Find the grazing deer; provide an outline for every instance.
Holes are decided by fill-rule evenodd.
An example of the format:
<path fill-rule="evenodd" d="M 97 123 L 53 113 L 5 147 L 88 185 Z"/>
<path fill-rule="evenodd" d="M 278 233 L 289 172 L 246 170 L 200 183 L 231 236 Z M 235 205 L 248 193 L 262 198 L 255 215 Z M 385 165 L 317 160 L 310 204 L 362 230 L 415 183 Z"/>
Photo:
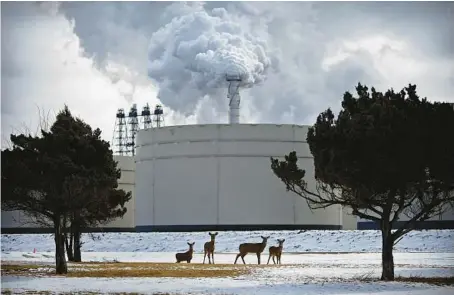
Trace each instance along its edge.
<path fill-rule="evenodd" d="M 276 264 L 275 258 L 276 256 L 277 264 L 281 264 L 281 257 L 283 246 L 284 241 L 285 243 L 285 239 L 279 240 L 281 239 L 277 239 L 278 243 L 278 246 L 273 246 L 269 247 L 269 256 L 267 264 L 269 264 L 270 260 L 271 256 L 272 257 L 273 263 Z"/>
<path fill-rule="evenodd" d="M 241 256 L 241 258 L 244 264 L 246 264 L 244 258 L 248 253 L 256 253 L 258 261 L 258 264 L 260 264 L 260 256 L 264 249 L 265 249 L 268 238 L 269 240 L 269 235 L 268 237 L 261 236 L 263 242 L 259 243 L 246 243 L 240 244 L 239 249 L 240 252 L 236 257 L 234 264 L 236 264 L 239 257 Z"/>
<path fill-rule="evenodd" d="M 214 258 L 215 242 L 215 238 L 218 234 L 218 232 L 217 232 L 213 234 L 210 231 L 209 233 L 211 239 L 210 241 L 205 243 L 204 246 L 204 255 L 203 264 L 205 263 L 205 259 L 208 254 L 209 265 L 210 263 L 211 265 L 211 260 L 212 259 L 214 265 Z M 210 260 L 210 253 L 211 254 L 211 258 Z"/>
<path fill-rule="evenodd" d="M 176 263 L 180 263 L 181 261 L 185 261 L 188 263 L 190 263 L 193 257 L 193 247 L 195 243 L 196 242 L 190 243 L 189 242 L 187 243 L 189 246 L 189 250 L 185 252 L 181 253 L 176 253 L 175 258 L 176 256 Z"/>

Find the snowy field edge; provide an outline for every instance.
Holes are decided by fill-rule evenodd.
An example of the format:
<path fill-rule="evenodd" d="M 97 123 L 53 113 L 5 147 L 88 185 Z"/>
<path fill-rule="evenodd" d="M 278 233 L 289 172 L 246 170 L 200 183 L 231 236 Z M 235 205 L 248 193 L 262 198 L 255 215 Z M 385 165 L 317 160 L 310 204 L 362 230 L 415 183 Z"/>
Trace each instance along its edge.
<path fill-rule="evenodd" d="M 260 242 L 260 235 L 271 235 L 268 246 L 276 244 L 276 239 L 285 238 L 282 266 L 278 267 L 271 266 L 256 270 L 252 274 L 233 278 L 88 278 L 2 276 L 2 290 L 8 290 L 16 294 L 39 291 L 61 293 L 94 292 L 98 294 L 133 292 L 137 294 L 155 294 L 160 293 L 179 294 L 258 294 L 262 295 L 275 294 L 330 294 L 356 294 L 396 295 L 413 294 L 417 295 L 434 294 L 441 295 L 454 294 L 454 286 L 435 286 L 421 283 L 383 282 L 362 282 L 360 278 L 378 279 L 381 271 L 381 232 L 371 230 L 359 231 L 308 231 L 301 233 L 293 231 L 220 232 L 216 239 L 216 251 L 215 256 L 217 264 L 232 264 L 240 242 Z M 201 263 L 203 259 L 203 243 L 209 240 L 208 232 L 190 232 L 186 233 L 110 233 L 94 234 L 95 241 L 88 234 L 83 235 L 82 257 L 84 261 L 111 262 L 174 262 L 175 252 L 186 251 L 188 241 L 195 241 L 194 263 Z M 454 230 L 423 230 L 410 232 L 395 246 L 394 254 L 397 276 L 408 277 L 454 277 Z M 54 240 L 51 234 L 2 234 L 1 256 L 2 264 L 11 263 L 54 263 Z M 244 258 L 249 266 L 257 263 L 256 255 L 249 255 Z M 262 255 L 262 263 L 266 263 L 268 255 L 267 248 Z"/>
<path fill-rule="evenodd" d="M 271 236 L 268 242 L 269 246 L 277 244 L 276 239 L 286 239 L 284 246 L 285 252 L 293 253 L 316 252 L 381 252 L 381 232 L 374 230 L 346 230 L 322 231 L 314 230 L 300 233 L 296 231 L 268 231 L 220 232 L 216 239 L 216 252 L 223 253 L 236 253 L 240 243 L 249 242 L 261 242 L 261 235 Z M 187 242 L 195 242 L 194 251 L 198 253 L 203 253 L 203 244 L 209 240 L 208 232 L 179 232 L 165 233 L 150 232 L 146 233 L 108 233 L 82 234 L 83 247 L 81 251 L 88 252 L 170 252 L 187 250 Z M 419 230 L 408 233 L 393 249 L 397 252 L 416 252 L 445 253 L 454 252 L 454 230 Z M 13 251 L 28 252 L 35 250 L 42 252 L 49 252 L 54 250 L 54 240 L 51 234 L 1 234 L 1 252 L 9 252 Z"/>

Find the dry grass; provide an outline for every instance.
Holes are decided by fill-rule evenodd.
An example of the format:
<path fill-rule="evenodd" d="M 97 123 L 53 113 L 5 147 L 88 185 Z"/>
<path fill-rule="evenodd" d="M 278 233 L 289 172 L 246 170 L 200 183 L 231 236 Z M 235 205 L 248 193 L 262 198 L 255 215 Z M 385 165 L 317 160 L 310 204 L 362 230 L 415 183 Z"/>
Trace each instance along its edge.
<path fill-rule="evenodd" d="M 396 282 L 409 283 L 420 283 L 433 285 L 446 286 L 450 286 L 454 285 L 454 276 L 446 277 L 428 277 L 414 276 L 406 277 L 400 276 L 396 276 L 395 279 Z M 379 279 L 373 277 L 373 273 L 371 272 L 358 276 L 354 277 L 353 280 L 369 283 L 378 282 L 383 282 Z"/>
<path fill-rule="evenodd" d="M 423 283 L 435 285 L 446 286 L 450 286 L 454 285 L 454 276 L 448 277 L 420 277 L 416 276 L 408 277 L 403 277 L 399 276 L 394 279 L 399 282 L 418 283 Z"/>
<path fill-rule="evenodd" d="M 68 274 L 63 275 L 67 277 L 162 277 L 185 278 L 203 278 L 226 277 L 235 277 L 248 274 L 255 268 L 264 266 L 257 266 L 222 264 L 210 265 L 204 264 L 148 263 L 134 263 L 81 263 L 73 264 L 68 267 Z M 2 266 L 2 275 L 32 275 L 53 275 L 54 267 L 46 267 L 35 265 L 17 265 L 11 264 Z"/>
<path fill-rule="evenodd" d="M 193 278 L 205 278 L 236 277 L 250 274 L 257 269 L 269 267 L 291 267 L 294 265 L 257 265 L 251 264 L 247 265 L 239 264 L 235 265 L 231 264 L 207 264 L 193 263 L 189 264 L 140 262 L 84 262 L 80 263 L 71 263 L 68 267 L 68 274 L 64 275 L 66 277 L 101 277 L 105 278 L 120 277 L 150 277 Z M 32 264 L 3 264 L 1 272 L 4 275 L 43 276 L 55 276 L 55 269 L 53 266 Z M 395 282 L 412 283 L 422 283 L 436 285 L 450 286 L 454 285 L 454 276 L 448 277 L 403 277 L 399 276 L 395 278 Z M 360 276 L 354 277 L 353 280 L 365 282 L 376 282 L 380 280 L 373 278 L 372 272 Z M 2 294 L 8 294 L 8 290 L 2 290 Z M 43 292 L 39 294 L 52 294 Z M 304 267 L 302 264 L 297 267 Z M 96 294 L 94 293 L 83 293 L 86 294 Z"/>
<path fill-rule="evenodd" d="M 1 266 L 2 273 L 5 269 L 5 271 L 26 271 L 38 269 L 44 266 L 39 265 L 31 264 L 9 264 L 5 265 L 5 264 Z"/>

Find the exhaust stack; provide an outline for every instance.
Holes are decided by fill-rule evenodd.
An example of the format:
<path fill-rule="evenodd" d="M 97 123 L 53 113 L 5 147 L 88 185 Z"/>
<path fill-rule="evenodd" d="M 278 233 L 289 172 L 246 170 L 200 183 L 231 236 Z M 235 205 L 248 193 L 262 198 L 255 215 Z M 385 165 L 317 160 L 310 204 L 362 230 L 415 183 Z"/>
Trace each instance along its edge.
<path fill-rule="evenodd" d="M 227 97 L 229 101 L 229 124 L 239 124 L 240 108 L 240 100 L 241 100 L 239 92 L 240 85 L 242 80 L 240 76 L 238 75 L 228 75 L 226 76 L 226 80 L 228 83 L 228 92 Z"/>

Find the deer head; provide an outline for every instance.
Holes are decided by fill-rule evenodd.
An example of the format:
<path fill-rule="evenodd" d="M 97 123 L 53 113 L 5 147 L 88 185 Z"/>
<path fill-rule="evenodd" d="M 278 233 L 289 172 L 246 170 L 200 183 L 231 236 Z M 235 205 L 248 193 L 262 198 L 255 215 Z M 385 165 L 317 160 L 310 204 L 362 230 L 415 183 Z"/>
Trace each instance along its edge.
<path fill-rule="evenodd" d="M 262 243 L 267 243 L 267 240 L 271 237 L 269 236 L 267 237 L 261 236 L 262 240 Z"/>
<path fill-rule="evenodd" d="M 277 241 L 279 245 L 279 247 L 282 247 L 284 242 L 285 242 L 285 239 L 279 240 L 281 239 L 277 239 Z"/>
<path fill-rule="evenodd" d="M 218 235 L 218 232 L 213 233 L 209 232 L 209 234 L 211 238 L 212 241 L 214 241 L 216 236 Z"/>

